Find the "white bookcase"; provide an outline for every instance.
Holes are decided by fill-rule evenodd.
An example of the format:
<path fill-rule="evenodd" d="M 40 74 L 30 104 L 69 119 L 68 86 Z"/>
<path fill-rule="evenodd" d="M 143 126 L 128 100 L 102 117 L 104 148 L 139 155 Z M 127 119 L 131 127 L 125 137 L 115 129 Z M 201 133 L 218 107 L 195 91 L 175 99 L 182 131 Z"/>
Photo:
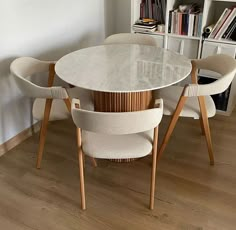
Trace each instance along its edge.
<path fill-rule="evenodd" d="M 178 5 L 183 4 L 190 4 L 194 2 L 199 4 L 202 6 L 203 12 L 201 31 L 203 33 L 204 28 L 209 25 L 216 23 L 225 8 L 229 8 L 236 5 L 236 0 L 166 0 L 166 12 L 165 33 L 153 32 L 148 34 L 156 39 L 159 46 L 179 53 L 185 55 L 191 59 L 198 58 L 202 58 L 211 55 L 221 53 L 227 54 L 235 58 L 236 50 L 236 42 L 232 41 L 219 40 L 211 39 L 204 39 L 202 36 L 196 37 L 168 33 L 169 11 L 175 9 Z M 225 111 L 218 110 L 218 113 L 225 115 L 230 115 L 235 106 L 236 100 L 236 76 L 232 83 L 227 107 L 227 110 Z M 130 0 L 131 8 L 131 32 L 135 32 L 132 30 L 132 26 L 135 22 L 140 16 L 140 6 L 141 0 Z M 198 75 L 210 78 L 217 78 L 218 76 L 214 73 L 205 71 L 201 71 Z M 190 77 L 183 83 L 190 82 Z"/>

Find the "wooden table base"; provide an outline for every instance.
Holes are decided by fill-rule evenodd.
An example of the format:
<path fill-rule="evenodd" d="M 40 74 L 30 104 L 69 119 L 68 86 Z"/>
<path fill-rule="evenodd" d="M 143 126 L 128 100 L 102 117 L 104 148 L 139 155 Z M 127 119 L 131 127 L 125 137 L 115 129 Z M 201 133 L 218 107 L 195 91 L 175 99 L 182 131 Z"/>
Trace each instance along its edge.
<path fill-rule="evenodd" d="M 152 92 L 150 91 L 143 91 L 145 92 L 124 93 L 116 93 L 98 92 L 94 92 L 94 97 L 95 111 L 104 112 L 127 112 L 144 110 L 152 107 Z"/>
<path fill-rule="evenodd" d="M 144 110 L 152 107 L 153 103 L 152 96 L 152 92 L 150 91 L 139 92 L 129 93 L 117 93 L 99 92 L 95 91 L 97 92 L 94 92 L 94 101 L 95 111 L 104 112 L 127 112 Z M 129 162 L 135 160 L 132 158 L 130 159 L 114 159 L 110 161 L 120 162 L 119 163 L 125 162 Z"/>

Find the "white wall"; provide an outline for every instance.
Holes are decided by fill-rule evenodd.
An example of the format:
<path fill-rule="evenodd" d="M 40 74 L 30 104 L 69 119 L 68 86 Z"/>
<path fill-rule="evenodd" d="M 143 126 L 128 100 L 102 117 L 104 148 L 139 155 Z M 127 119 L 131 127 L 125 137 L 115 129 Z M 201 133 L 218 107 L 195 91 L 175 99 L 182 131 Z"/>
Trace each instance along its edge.
<path fill-rule="evenodd" d="M 5 1 L 0 1 L 0 110 L 0 145 L 23 130 L 31 126 L 32 122 L 31 113 L 31 102 L 28 98 L 24 98 L 18 90 L 13 78 L 9 72 L 9 66 L 12 60 L 20 56 L 30 56 L 44 60 L 56 60 L 68 53 L 77 49 L 102 43 L 105 36 L 113 33 L 113 23 L 111 9 L 113 8 L 111 0 L 22 0 L 9 0 Z"/>
<path fill-rule="evenodd" d="M 131 29 L 131 1 L 135 1 L 133 0 L 113 0 L 114 2 L 113 12 L 114 14 L 114 29 L 115 33 L 129 33 Z"/>

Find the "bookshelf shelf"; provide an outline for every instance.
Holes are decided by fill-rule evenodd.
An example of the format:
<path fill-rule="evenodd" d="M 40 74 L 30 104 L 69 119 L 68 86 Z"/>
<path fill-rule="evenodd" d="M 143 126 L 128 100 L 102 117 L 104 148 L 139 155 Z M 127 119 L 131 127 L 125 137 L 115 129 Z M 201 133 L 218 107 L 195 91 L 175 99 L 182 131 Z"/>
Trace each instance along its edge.
<path fill-rule="evenodd" d="M 235 58 L 236 52 L 236 41 L 226 40 L 221 40 L 209 38 L 203 38 L 202 36 L 205 27 L 215 23 L 218 21 L 221 15 L 226 8 L 231 8 L 236 6 L 236 0 L 170 0 L 166 0 L 165 23 L 165 32 L 161 33 L 157 32 L 145 33 L 150 35 L 157 39 L 157 44 L 161 47 L 178 52 L 192 59 L 197 58 L 203 58 L 212 55 L 216 54 L 221 53 L 227 54 Z M 178 33 L 169 33 L 169 12 L 179 6 L 180 4 L 185 5 L 192 3 L 198 3 L 202 8 L 202 21 L 200 31 L 201 36 L 194 36 L 180 35 L 178 30 Z M 225 111 L 218 110 L 218 114 L 230 115 L 236 103 L 236 76 L 232 83 L 229 98 L 228 96 L 227 110 Z M 131 12 L 131 32 L 135 32 L 132 30 L 132 26 L 140 16 L 140 4 L 143 0 L 130 0 Z M 213 72 L 206 71 L 200 72 L 202 76 L 208 78 L 218 78 Z M 190 78 L 183 83 L 190 83 Z"/>
<path fill-rule="evenodd" d="M 225 44 L 236 45 L 236 42 L 235 41 L 225 40 L 219 40 L 207 38 L 204 40 L 207 41 L 217 43 Z"/>
<path fill-rule="evenodd" d="M 156 31 L 152 32 L 144 32 L 146 31 L 140 32 L 136 32 L 134 31 L 132 32 L 145 34 L 156 35 L 163 36 L 164 38 L 165 34 L 165 33 L 160 32 Z"/>
<path fill-rule="evenodd" d="M 236 0 L 213 0 L 213 2 L 231 2 L 236 3 Z"/>
<path fill-rule="evenodd" d="M 181 35 L 170 33 L 168 33 L 168 36 L 173 37 L 187 39 L 200 40 L 201 38 L 200 37 L 190 36 L 185 35 Z"/>

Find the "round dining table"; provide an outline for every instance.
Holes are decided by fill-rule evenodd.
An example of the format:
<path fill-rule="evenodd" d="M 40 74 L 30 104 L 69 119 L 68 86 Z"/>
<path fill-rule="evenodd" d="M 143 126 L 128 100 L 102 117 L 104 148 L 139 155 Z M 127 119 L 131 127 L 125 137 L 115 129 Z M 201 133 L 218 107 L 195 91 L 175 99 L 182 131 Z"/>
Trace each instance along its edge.
<path fill-rule="evenodd" d="M 91 47 L 75 51 L 64 56 L 56 63 L 55 70 L 58 76 L 69 84 L 82 88 L 94 91 L 94 101 L 95 111 L 108 112 L 120 112 L 144 110 L 153 106 L 153 102 L 152 91 L 173 85 L 185 79 L 191 73 L 191 63 L 189 59 L 182 55 L 171 51 L 153 46 L 130 44 L 116 44 L 112 45 L 104 45 Z"/>

